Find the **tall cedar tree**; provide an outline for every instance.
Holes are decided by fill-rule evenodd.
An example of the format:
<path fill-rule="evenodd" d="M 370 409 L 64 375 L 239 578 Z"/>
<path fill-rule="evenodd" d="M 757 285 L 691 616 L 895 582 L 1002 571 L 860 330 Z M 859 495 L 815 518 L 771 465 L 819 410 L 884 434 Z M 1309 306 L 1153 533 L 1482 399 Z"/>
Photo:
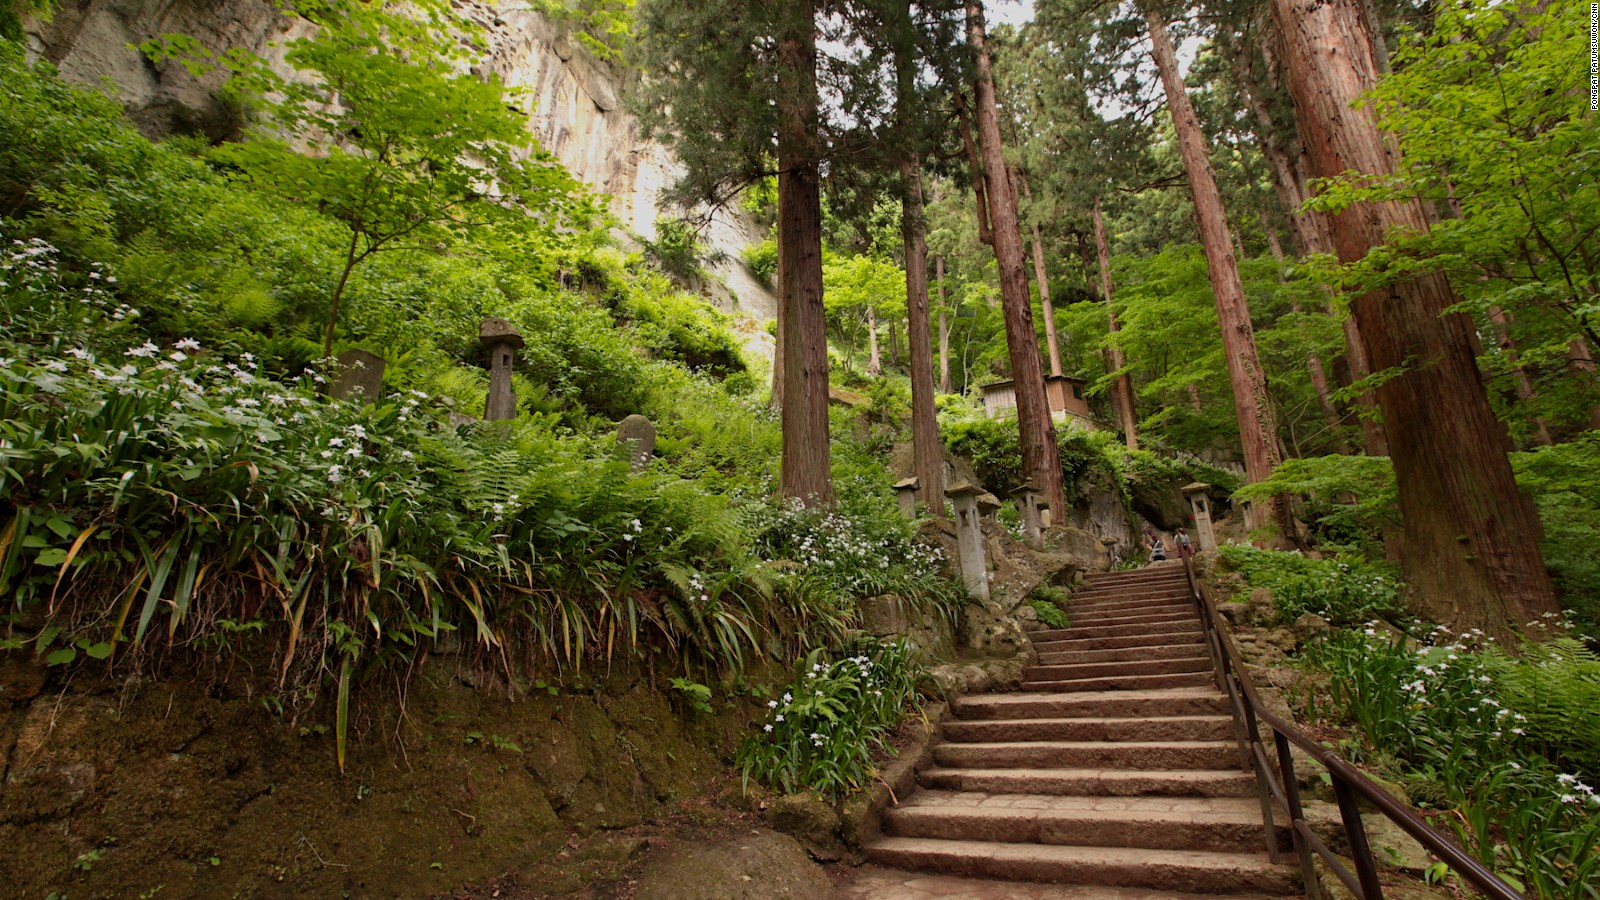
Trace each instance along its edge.
<path fill-rule="evenodd" d="M 1507 456 L 1508 436 L 1490 408 L 1475 358 L 1472 323 L 1464 313 L 1445 311 L 1458 301 L 1442 273 L 1409 276 L 1401 272 L 1390 285 L 1354 299 L 1351 307 L 1375 370 L 1396 373 L 1377 388 L 1398 487 L 1403 529 L 1402 567 L 1423 617 L 1508 638 L 1527 622 L 1558 609 L 1539 548 L 1541 526 L 1531 502 L 1517 488 Z M 1333 177 L 1350 170 L 1381 179 L 1397 172 L 1396 152 L 1381 133 L 1371 107 L 1360 100 L 1382 72 L 1359 0 L 1272 0 L 1271 9 L 1284 44 L 1284 61 L 1300 134 L 1315 177 Z M 1332 239 L 1341 262 L 1360 261 L 1396 228 L 1419 234 L 1428 231 L 1427 213 L 1418 199 L 1362 202 L 1331 216 Z"/>
<path fill-rule="evenodd" d="M 783 445 L 780 491 L 807 504 L 832 503 L 827 406 L 828 368 L 822 290 L 820 177 L 823 155 L 820 127 L 816 0 L 783 0 L 759 5 L 733 0 L 685 4 L 670 0 L 646 0 L 639 5 L 640 43 L 647 72 L 636 104 L 650 135 L 669 143 L 686 172 L 674 191 L 680 201 L 725 203 L 741 188 L 770 173 L 776 158 L 779 191 L 778 228 L 779 359 Z"/>
<path fill-rule="evenodd" d="M 1115 406 L 1124 434 L 1126 446 L 1133 450 L 1139 449 L 1137 422 L 1131 378 L 1125 370 L 1127 366 L 1125 354 L 1117 339 L 1120 325 L 1113 303 L 1113 289 L 1109 245 L 1105 229 L 1100 200 L 1095 198 L 1092 215 L 1100 281 L 1109 320 L 1110 341 L 1108 352 L 1111 370 L 1117 373 L 1112 386 Z"/>
<path fill-rule="evenodd" d="M 933 357 L 927 262 L 926 224 L 922 192 L 922 172 L 925 150 L 915 123 L 922 119 L 917 82 L 917 33 L 913 25 L 913 4 L 908 0 L 895 8 L 892 33 L 895 74 L 895 119 L 903 144 L 900 152 L 901 224 L 907 292 L 908 335 L 912 397 L 912 427 L 914 466 L 919 483 L 919 497 L 930 511 L 944 512 L 943 449 L 937 424 L 933 376 Z"/>
<path fill-rule="evenodd" d="M 1151 0 L 1143 0 L 1140 7 L 1148 24 L 1154 61 L 1160 74 L 1194 200 L 1195 216 L 1212 284 L 1240 434 L 1248 483 L 1267 479 L 1281 461 L 1275 415 L 1255 343 L 1254 332 L 1233 249 L 1226 215 L 1205 144 L 1205 139 L 1179 73 L 1164 14 Z M 1274 501 L 1273 521 L 1284 531 L 1279 538 L 1290 539 L 1295 533 L 1287 504 L 1281 498 Z"/>
<path fill-rule="evenodd" d="M 1053 423 L 1044 389 L 1044 375 L 1033 318 L 1018 215 L 1016 191 L 1011 188 L 1001 139 L 991 62 L 987 45 L 983 6 L 979 0 L 966 0 L 966 8 L 969 41 L 976 63 L 973 103 L 984 173 L 987 179 L 987 211 L 999 273 L 1008 350 L 1017 403 L 1022 468 L 1060 521 L 1065 509 L 1063 479 Z"/>
<path fill-rule="evenodd" d="M 1240 97 L 1252 114 L 1252 127 L 1269 170 L 1274 190 L 1288 218 L 1292 238 L 1302 255 L 1334 253 L 1327 217 L 1322 211 L 1303 208 L 1309 196 L 1305 157 L 1292 141 L 1292 123 L 1280 122 L 1270 98 L 1281 94 L 1270 42 L 1259 42 L 1263 64 L 1257 73 L 1243 34 L 1235 31 L 1220 45 L 1234 74 Z M 1356 398 L 1367 455 L 1387 456 L 1388 448 L 1372 391 L 1360 391 Z M 1347 362 L 1352 381 L 1361 381 L 1372 373 L 1355 319 L 1345 316 L 1343 322 Z"/>

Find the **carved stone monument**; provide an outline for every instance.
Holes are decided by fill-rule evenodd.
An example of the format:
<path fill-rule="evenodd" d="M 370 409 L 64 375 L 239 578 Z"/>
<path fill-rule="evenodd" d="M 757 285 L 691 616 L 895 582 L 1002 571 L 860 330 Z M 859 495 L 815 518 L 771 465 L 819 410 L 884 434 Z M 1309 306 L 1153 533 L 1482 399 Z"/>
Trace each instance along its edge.
<path fill-rule="evenodd" d="M 626 416 L 619 425 L 617 431 L 618 444 L 627 448 L 630 467 L 635 473 L 645 469 L 653 454 L 656 437 L 656 428 L 648 418 L 637 414 Z"/>
<path fill-rule="evenodd" d="M 483 320 L 480 327 L 480 340 L 490 372 L 490 383 L 486 401 L 484 418 L 489 421 L 508 420 L 514 418 L 516 413 L 516 402 L 511 379 L 516 352 L 526 344 L 523 337 L 505 318 L 491 317 Z"/>
<path fill-rule="evenodd" d="M 376 400 L 381 393 L 382 379 L 386 366 L 386 358 L 363 349 L 351 349 L 340 353 L 337 358 L 337 377 L 330 390 L 330 396 L 336 399 L 352 399 L 364 403 L 370 403 Z"/>
<path fill-rule="evenodd" d="M 1210 484 L 1196 482 L 1186 485 L 1181 489 L 1189 505 L 1195 525 L 1194 539 L 1197 551 L 1208 551 L 1217 549 L 1210 508 L 1209 495 Z"/>
<path fill-rule="evenodd" d="M 913 477 L 902 480 L 894 485 L 900 509 L 907 518 L 915 518 L 917 513 L 916 508 L 916 494 L 920 487 L 920 483 L 917 478 Z"/>
<path fill-rule="evenodd" d="M 978 496 L 987 494 L 982 488 L 962 480 L 946 489 L 944 494 L 953 502 L 959 560 L 964 582 L 969 594 L 976 599 L 985 600 L 989 599 L 989 588 L 986 558 L 978 505 Z"/>

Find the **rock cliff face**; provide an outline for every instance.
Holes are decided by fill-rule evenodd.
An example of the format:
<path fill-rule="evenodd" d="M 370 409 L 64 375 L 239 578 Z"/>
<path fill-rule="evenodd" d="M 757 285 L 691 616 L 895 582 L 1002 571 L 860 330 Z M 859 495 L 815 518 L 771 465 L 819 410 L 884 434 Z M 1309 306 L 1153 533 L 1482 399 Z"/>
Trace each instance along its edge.
<path fill-rule="evenodd" d="M 217 141 L 237 137 L 243 127 L 239 111 L 219 97 L 220 75 L 194 77 L 179 63 L 154 64 L 135 48 L 141 43 L 164 34 L 187 34 L 214 48 L 243 47 L 274 63 L 282 58 L 281 44 L 308 26 L 279 14 L 270 0 L 64 0 L 50 22 L 29 22 L 31 52 L 56 64 L 63 77 L 81 84 L 106 84 L 122 99 L 132 120 L 150 137 L 197 132 Z M 518 88 L 533 131 L 544 148 L 557 155 L 573 174 L 611 199 L 613 211 L 628 231 L 653 239 L 658 215 L 670 215 L 661 196 L 677 175 L 677 166 L 664 147 L 642 140 L 638 121 L 624 109 L 620 97 L 628 75 L 590 55 L 543 16 L 510 0 L 495 4 L 473 0 L 455 0 L 457 12 L 487 29 L 490 49 L 472 68 L 481 75 L 497 75 L 507 86 Z M 760 238 L 752 224 L 737 213 L 716 214 L 704 238 L 709 249 L 728 258 L 710 267 L 715 277 L 704 293 L 720 308 L 762 320 L 774 317 L 776 299 L 740 262 L 741 249 Z"/>

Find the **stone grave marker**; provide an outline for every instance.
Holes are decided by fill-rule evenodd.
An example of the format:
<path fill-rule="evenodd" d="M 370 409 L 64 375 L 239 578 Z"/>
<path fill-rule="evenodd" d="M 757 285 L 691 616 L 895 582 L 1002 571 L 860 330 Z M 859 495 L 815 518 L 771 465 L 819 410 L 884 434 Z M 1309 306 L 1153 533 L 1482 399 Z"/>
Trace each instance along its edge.
<path fill-rule="evenodd" d="M 336 399 L 352 399 L 364 403 L 371 403 L 381 395 L 382 379 L 386 366 L 386 358 L 363 349 L 352 349 L 339 353 L 336 361 L 338 375 L 330 390 L 330 396 Z"/>
<path fill-rule="evenodd" d="M 644 471 L 653 455 L 656 436 L 656 428 L 649 418 L 636 414 L 632 414 L 623 419 L 617 430 L 617 440 L 619 445 L 627 447 L 630 467 L 634 472 Z"/>

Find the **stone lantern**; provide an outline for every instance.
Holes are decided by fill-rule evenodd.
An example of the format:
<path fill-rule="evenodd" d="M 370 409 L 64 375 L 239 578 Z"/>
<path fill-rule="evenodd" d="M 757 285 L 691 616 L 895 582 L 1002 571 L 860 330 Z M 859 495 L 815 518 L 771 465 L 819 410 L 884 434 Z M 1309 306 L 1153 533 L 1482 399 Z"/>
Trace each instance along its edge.
<path fill-rule="evenodd" d="M 483 319 L 480 329 L 480 340 L 490 372 L 490 383 L 486 401 L 484 418 L 489 421 L 508 420 L 515 417 L 516 405 L 511 379 L 516 351 L 525 346 L 524 338 L 506 319 L 495 317 Z"/>
<path fill-rule="evenodd" d="M 1189 505 L 1191 514 L 1195 524 L 1194 542 L 1198 551 L 1208 551 L 1217 549 L 1212 522 L 1209 493 L 1210 484 L 1196 482 L 1184 486 L 1181 490 Z"/>
<path fill-rule="evenodd" d="M 1043 525 L 1041 519 L 1037 485 L 1030 481 L 1026 481 L 1011 492 L 1015 500 L 1020 516 L 1024 532 L 1029 541 L 1037 544 L 1041 541 Z"/>
<path fill-rule="evenodd" d="M 916 495 L 920 487 L 919 479 L 912 477 L 898 482 L 894 486 L 900 510 L 908 518 L 915 518 L 917 513 L 916 508 Z"/>
<path fill-rule="evenodd" d="M 944 494 L 953 502 L 958 551 L 963 580 L 970 596 L 982 600 L 990 598 L 986 561 L 978 502 L 978 498 L 986 493 L 982 488 L 962 480 L 946 489 Z"/>
<path fill-rule="evenodd" d="M 385 358 L 364 349 L 351 349 L 340 353 L 337 358 L 337 377 L 330 390 L 330 395 L 336 399 L 349 399 L 364 403 L 373 403 L 381 392 L 382 380 L 386 365 Z"/>

